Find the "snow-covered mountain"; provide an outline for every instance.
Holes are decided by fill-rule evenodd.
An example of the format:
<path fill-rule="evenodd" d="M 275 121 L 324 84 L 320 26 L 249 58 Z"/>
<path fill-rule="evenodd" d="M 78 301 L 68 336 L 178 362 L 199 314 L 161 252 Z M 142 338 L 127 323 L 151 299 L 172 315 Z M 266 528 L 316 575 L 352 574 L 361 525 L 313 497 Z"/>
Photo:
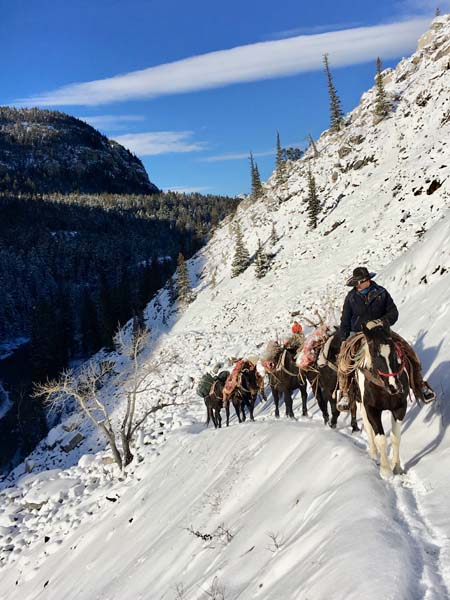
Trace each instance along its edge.
<path fill-rule="evenodd" d="M 34 108 L 28 109 L 19 109 L 0 106 L 0 191 L 5 192 L 47 193 L 60 192 L 151 194 L 158 193 L 158 189 L 150 180 L 141 161 L 123 146 L 101 134 L 86 122 L 65 113 Z"/>
<path fill-rule="evenodd" d="M 145 352 L 145 360 L 172 360 L 172 366 L 154 375 L 154 388 L 145 401 L 169 397 L 177 403 L 147 420 L 135 444 L 136 458 L 123 478 L 109 462 L 103 439 L 75 414 L 54 429 L 28 460 L 4 481 L 0 519 L 3 539 L 0 598 L 186 599 L 204 598 L 285 600 L 412 599 L 440 600 L 450 597 L 450 522 L 447 503 L 450 493 L 450 155 L 448 145 L 450 122 L 450 16 L 436 17 L 415 54 L 384 74 L 384 84 L 394 107 L 389 117 L 381 121 L 374 117 L 375 88 L 367 91 L 339 133 L 325 132 L 316 143 L 320 155 L 306 154 L 303 160 L 288 164 L 286 183 L 278 186 L 275 175 L 265 184 L 265 196 L 256 202 L 243 201 L 235 216 L 216 231 L 210 243 L 189 263 L 197 299 L 185 309 L 170 307 L 166 289 L 147 307 L 147 321 L 152 331 L 152 342 Z M 198 376 L 216 360 L 260 353 L 267 340 L 287 334 L 293 310 L 312 315 L 315 308 L 336 320 L 346 290 L 344 280 L 358 264 L 378 272 L 376 280 L 389 289 L 401 312 L 396 329 L 414 344 L 439 399 L 429 407 L 411 403 L 403 428 L 401 455 L 407 473 L 390 482 L 380 479 L 378 469 L 367 457 L 364 434 L 351 437 L 347 418 L 341 417 L 337 432 L 324 427 L 312 398 L 309 402 L 312 420 L 275 421 L 271 401 L 257 406 L 255 423 L 236 424 L 218 431 L 204 429 L 204 403 L 194 394 Z M 259 238 L 274 255 L 271 269 L 263 279 L 256 279 L 253 266 L 236 278 L 230 277 L 233 254 L 233 221 L 239 222 L 251 254 L 255 252 Z M 132 365 L 118 358 L 116 372 L 101 391 L 119 420 Z M 317 181 L 322 210 L 317 230 L 308 229 L 306 179 L 309 165 Z M 279 239 L 274 247 L 269 240 L 273 223 Z M 78 445 L 69 444 L 79 432 Z"/>

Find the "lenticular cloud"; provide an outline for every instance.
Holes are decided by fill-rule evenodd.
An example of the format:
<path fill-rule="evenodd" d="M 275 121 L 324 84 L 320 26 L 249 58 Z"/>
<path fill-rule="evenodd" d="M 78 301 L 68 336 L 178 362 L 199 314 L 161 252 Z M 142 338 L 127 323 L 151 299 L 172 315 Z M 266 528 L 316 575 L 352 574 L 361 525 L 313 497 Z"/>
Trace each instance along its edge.
<path fill-rule="evenodd" d="M 329 53 L 334 66 L 345 66 L 367 62 L 380 55 L 385 59 L 397 57 L 412 50 L 420 34 L 427 28 L 428 19 L 417 18 L 391 24 L 356 28 L 311 35 L 302 35 L 286 39 L 257 43 L 209 53 L 104 79 L 67 85 L 52 91 L 18 100 L 17 104 L 42 106 L 99 105 L 128 100 L 150 98 L 221 87 L 234 84 L 287 76 L 322 68 L 323 53 Z"/>

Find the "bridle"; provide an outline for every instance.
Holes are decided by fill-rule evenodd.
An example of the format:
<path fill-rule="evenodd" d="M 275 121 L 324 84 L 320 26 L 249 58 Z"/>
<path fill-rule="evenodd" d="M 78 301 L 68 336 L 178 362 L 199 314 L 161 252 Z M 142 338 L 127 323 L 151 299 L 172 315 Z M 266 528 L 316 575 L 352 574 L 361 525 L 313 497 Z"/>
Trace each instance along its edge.
<path fill-rule="evenodd" d="M 248 393 L 252 395 L 256 393 L 258 393 L 259 389 L 253 390 L 245 388 L 242 382 L 242 374 L 245 372 L 249 373 L 252 371 L 248 368 L 244 368 L 240 371 L 239 378 L 239 388 L 244 392 Z"/>
<path fill-rule="evenodd" d="M 400 343 L 398 342 L 394 342 L 394 345 L 396 350 L 397 356 L 399 359 L 401 364 L 399 370 L 393 373 L 386 373 L 377 369 L 377 374 L 384 378 L 395 377 L 396 377 L 404 370 L 405 366 L 405 356 L 402 348 Z"/>
<path fill-rule="evenodd" d="M 398 357 L 401 363 L 399 369 L 395 372 L 385 372 L 378 369 L 374 372 L 368 368 L 364 366 L 360 367 L 360 369 L 368 380 L 376 386 L 384 388 L 385 386 L 382 378 L 387 379 L 390 377 L 396 377 L 402 373 L 405 369 L 406 358 L 403 350 L 400 343 L 394 341 L 393 343 L 396 350 L 397 357 Z"/>

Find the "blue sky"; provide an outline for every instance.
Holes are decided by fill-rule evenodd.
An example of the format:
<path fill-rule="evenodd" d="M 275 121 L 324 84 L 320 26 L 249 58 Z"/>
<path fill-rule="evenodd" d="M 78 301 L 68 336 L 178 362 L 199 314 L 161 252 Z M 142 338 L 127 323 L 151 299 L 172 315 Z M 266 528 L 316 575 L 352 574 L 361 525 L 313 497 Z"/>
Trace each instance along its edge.
<path fill-rule="evenodd" d="M 446 13 L 450 4 L 448 0 L 379 0 L 375 2 L 347 0 L 302 1 L 230 0 L 222 3 L 209 0 L 126 0 L 0 0 L 0 37 L 2 44 L 0 76 L 1 104 L 46 107 L 64 111 L 87 120 L 99 130 L 129 147 L 142 159 L 152 181 L 162 189 L 197 190 L 206 193 L 238 194 L 249 191 L 248 151 L 253 151 L 264 180 L 273 170 L 275 136 L 278 129 L 283 146 L 304 145 L 308 132 L 317 137 L 328 125 L 328 97 L 320 57 L 328 51 L 336 85 L 346 111 L 352 109 L 366 89 L 373 84 L 375 56 L 380 55 L 386 68 L 415 49 L 418 35 L 425 30 L 438 5 Z"/>

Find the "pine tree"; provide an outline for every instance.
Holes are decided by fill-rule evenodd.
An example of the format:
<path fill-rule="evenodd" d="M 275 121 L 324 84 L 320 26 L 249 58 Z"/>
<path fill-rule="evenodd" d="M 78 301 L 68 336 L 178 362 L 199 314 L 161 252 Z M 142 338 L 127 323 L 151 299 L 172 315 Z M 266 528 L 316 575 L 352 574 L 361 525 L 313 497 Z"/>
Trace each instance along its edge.
<path fill-rule="evenodd" d="M 317 194 L 316 182 L 311 170 L 311 166 L 309 164 L 308 175 L 308 204 L 309 226 L 313 229 L 317 228 L 318 221 L 318 217 L 320 210 L 320 205 L 319 200 Z"/>
<path fill-rule="evenodd" d="M 313 152 L 314 158 L 318 157 L 319 153 L 317 147 L 311 134 L 308 134 L 308 138 L 310 146 L 313 150 Z"/>
<path fill-rule="evenodd" d="M 187 266 L 184 257 L 182 253 L 178 254 L 177 267 L 177 281 L 176 279 L 177 296 L 179 301 L 185 303 L 190 303 L 193 299 L 192 295 L 192 291 Z"/>
<path fill-rule="evenodd" d="M 285 161 L 283 160 L 283 156 L 282 151 L 279 132 L 277 130 L 276 143 L 276 180 L 278 185 L 283 185 L 285 178 Z"/>
<path fill-rule="evenodd" d="M 177 299 L 177 287 L 175 286 L 173 276 L 169 277 L 167 282 L 168 300 L 171 305 L 175 303 Z"/>
<path fill-rule="evenodd" d="M 383 118 L 387 116 L 389 112 L 390 107 L 387 98 L 382 76 L 382 62 L 379 56 L 376 62 L 376 86 L 377 90 L 376 95 L 375 114 L 380 117 Z"/>
<path fill-rule="evenodd" d="M 255 256 L 255 272 L 257 279 L 261 278 L 265 276 L 268 270 L 269 266 L 269 259 L 262 246 L 260 239 L 258 239 L 258 245 L 257 250 Z"/>
<path fill-rule="evenodd" d="M 270 237 L 270 242 L 273 247 L 278 241 L 278 236 L 275 227 L 275 225 L 272 221 L 272 225 Z"/>
<path fill-rule="evenodd" d="M 341 130 L 343 123 L 343 118 L 344 114 L 342 109 L 341 102 L 334 85 L 329 65 L 328 54 L 324 54 L 323 59 L 325 70 L 327 76 L 329 97 L 330 101 L 330 124 L 331 130 L 335 132 Z"/>
<path fill-rule="evenodd" d="M 232 269 L 231 276 L 234 277 L 238 276 L 246 270 L 250 263 L 250 258 L 249 253 L 247 249 L 244 244 L 242 233 L 240 226 L 237 223 L 235 230 L 235 252 L 234 257 L 232 263 Z"/>
<path fill-rule="evenodd" d="M 260 198 L 263 194 L 263 189 L 261 181 L 258 167 L 254 160 L 252 153 L 251 152 L 249 158 L 250 162 L 251 174 L 251 194 L 254 200 Z"/>

